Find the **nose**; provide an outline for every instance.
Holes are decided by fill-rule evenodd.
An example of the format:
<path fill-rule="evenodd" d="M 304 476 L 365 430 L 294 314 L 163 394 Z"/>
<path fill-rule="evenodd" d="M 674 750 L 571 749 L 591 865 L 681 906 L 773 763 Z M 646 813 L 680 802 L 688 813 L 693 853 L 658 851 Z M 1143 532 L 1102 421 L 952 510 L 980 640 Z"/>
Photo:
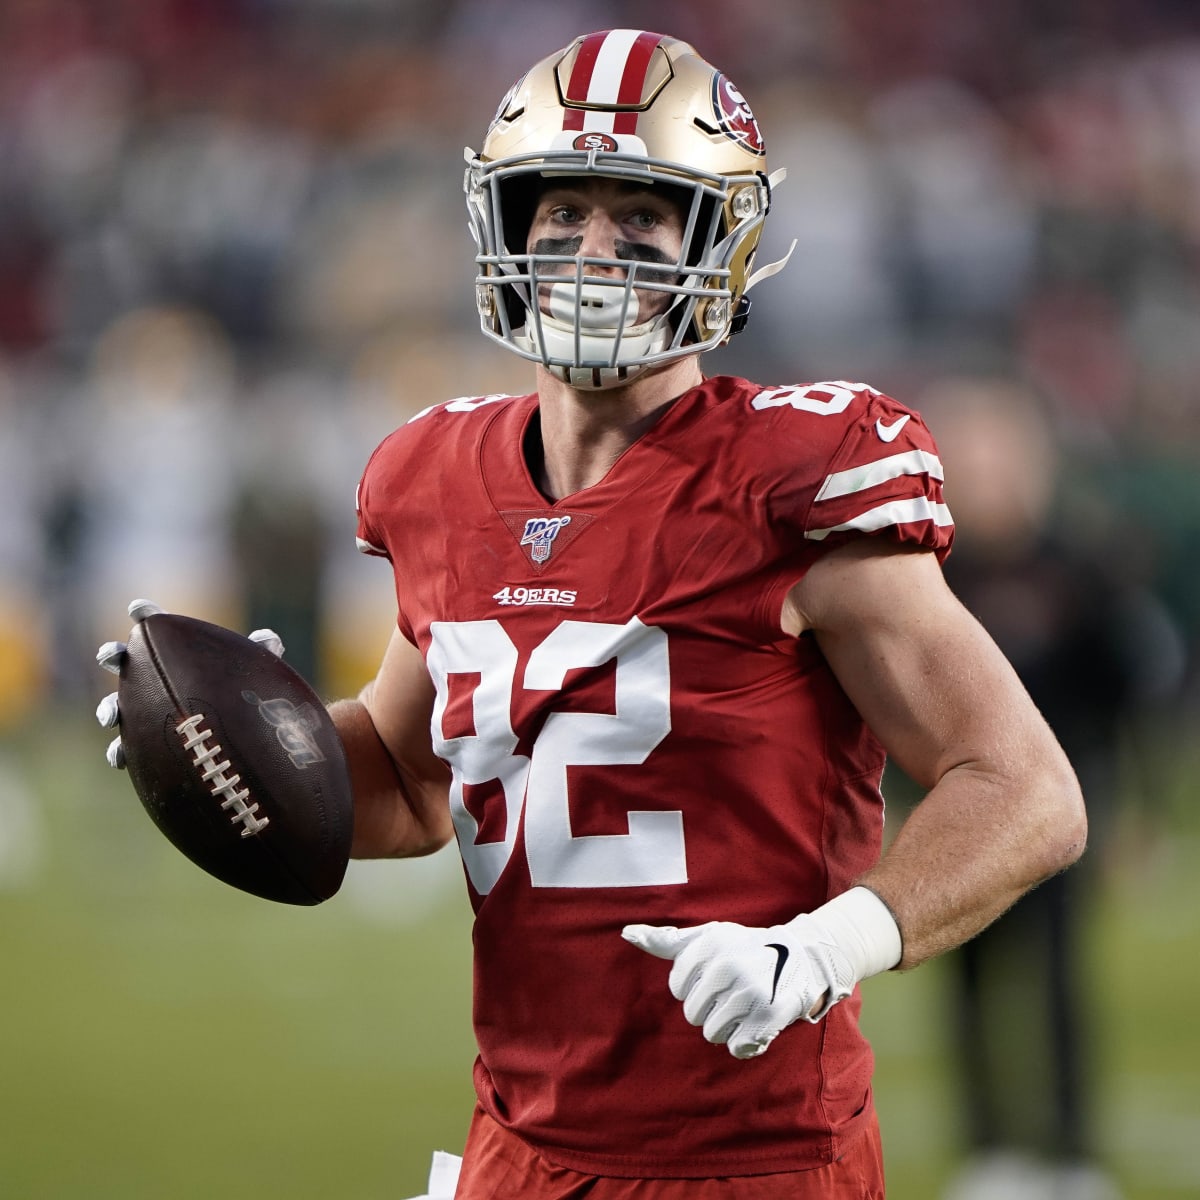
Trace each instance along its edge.
<path fill-rule="evenodd" d="M 607 258 L 616 258 L 615 244 L 620 231 L 619 226 L 614 219 L 602 210 L 590 213 L 584 226 L 579 254 L 584 257 Z"/>

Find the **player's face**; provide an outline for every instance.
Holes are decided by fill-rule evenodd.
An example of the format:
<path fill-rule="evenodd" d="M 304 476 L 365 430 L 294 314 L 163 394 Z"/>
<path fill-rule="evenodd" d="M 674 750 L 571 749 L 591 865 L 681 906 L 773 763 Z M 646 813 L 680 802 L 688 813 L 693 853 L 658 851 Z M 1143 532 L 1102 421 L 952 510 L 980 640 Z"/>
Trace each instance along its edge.
<path fill-rule="evenodd" d="M 563 255 L 673 266 L 680 259 L 686 218 L 681 205 L 668 192 L 610 178 L 551 180 L 537 203 L 528 239 L 527 251 L 540 255 Z M 639 309 L 637 321 L 645 321 L 665 311 L 674 297 L 668 293 L 636 289 Z M 586 267 L 588 276 L 624 279 L 628 269 L 619 265 Z M 678 277 L 674 270 L 651 272 L 640 266 L 637 277 L 672 282 Z M 568 263 L 543 267 L 543 271 L 574 275 L 575 268 Z M 542 309 L 547 310 L 549 288 L 542 288 Z"/>

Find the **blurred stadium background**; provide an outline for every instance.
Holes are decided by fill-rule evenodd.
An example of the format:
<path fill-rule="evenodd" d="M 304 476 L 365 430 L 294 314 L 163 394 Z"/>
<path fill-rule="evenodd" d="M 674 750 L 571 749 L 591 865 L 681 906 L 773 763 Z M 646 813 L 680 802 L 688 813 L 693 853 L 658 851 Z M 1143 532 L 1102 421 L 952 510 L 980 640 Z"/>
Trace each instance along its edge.
<path fill-rule="evenodd" d="M 90 710 L 109 687 L 92 665 L 95 645 L 124 634 L 133 595 L 246 630 L 269 623 L 285 637 L 289 658 L 332 697 L 367 679 L 392 621 L 388 572 L 354 553 L 353 484 L 379 437 L 424 405 L 463 394 L 527 390 L 526 368 L 475 331 L 470 245 L 460 204 L 462 145 L 477 145 L 500 96 L 535 58 L 592 29 L 647 24 L 682 37 L 729 71 L 764 126 L 772 164 L 789 168 L 763 253 L 800 242 L 789 270 L 758 291 L 750 330 L 709 362 L 768 382 L 860 377 L 947 422 L 948 434 L 965 443 L 961 475 L 949 453 L 948 494 L 965 530 L 1004 553 L 988 517 L 1008 511 L 1082 558 L 1117 598 L 1109 632 L 1128 666 L 1099 755 L 1090 899 L 1078 945 L 1095 1022 L 1093 1080 L 1097 1152 L 1129 1200 L 1200 1196 L 1200 889 L 1195 648 L 1200 633 L 1200 14 L 1189 0 L 0 0 L 0 1197 L 402 1197 L 419 1191 L 434 1147 L 460 1149 L 470 1103 L 469 914 L 450 855 L 415 863 L 355 865 L 342 895 L 317 911 L 283 911 L 221 888 L 178 858 L 144 818 L 124 779 L 102 766 L 104 738 Z M 867 984 L 892 1193 L 899 1200 L 938 1197 L 966 1153 L 945 963 Z M 1040 622 L 1037 596 L 1003 592 L 1028 641 L 1055 627 Z M 1021 446 L 1017 475 L 979 449 Z M 1085 676 L 1055 679 L 1067 700 L 1095 689 Z M 985 414 L 1014 412 L 1029 418 L 1017 432 Z M 948 432 L 964 411 L 983 422 Z M 1037 1119 L 1039 1096 L 1015 1097 Z"/>

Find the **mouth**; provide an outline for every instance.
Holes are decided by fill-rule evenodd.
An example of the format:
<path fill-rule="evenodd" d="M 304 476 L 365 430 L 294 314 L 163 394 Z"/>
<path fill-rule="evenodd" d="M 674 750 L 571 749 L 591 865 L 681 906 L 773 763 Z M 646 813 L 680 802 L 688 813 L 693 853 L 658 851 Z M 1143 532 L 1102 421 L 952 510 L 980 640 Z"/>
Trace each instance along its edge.
<path fill-rule="evenodd" d="M 538 305 L 543 314 L 572 323 L 577 309 L 582 327 L 590 329 L 626 329 L 655 318 L 668 310 L 676 298 L 675 292 L 660 289 L 678 287 L 684 279 L 675 262 L 655 246 L 617 241 L 614 246 L 615 258 L 593 259 L 578 257 L 583 238 L 559 239 L 541 238 L 531 247 L 530 268 L 536 282 Z"/>
<path fill-rule="evenodd" d="M 663 314 L 669 309 L 675 298 L 674 293 L 631 286 L 628 278 L 592 276 L 588 275 L 555 282 L 543 281 L 537 285 L 538 306 L 544 315 L 569 324 L 579 323 L 581 329 L 592 332 L 627 330 L 647 322 Z"/>

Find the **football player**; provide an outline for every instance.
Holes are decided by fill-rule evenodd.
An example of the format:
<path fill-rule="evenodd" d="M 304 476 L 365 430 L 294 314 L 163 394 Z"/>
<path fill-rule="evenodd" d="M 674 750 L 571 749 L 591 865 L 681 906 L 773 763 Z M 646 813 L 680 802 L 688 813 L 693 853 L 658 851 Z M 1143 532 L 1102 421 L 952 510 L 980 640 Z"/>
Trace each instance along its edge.
<path fill-rule="evenodd" d="M 475 914 L 476 1106 L 456 1195 L 462 1198 L 707 1200 L 885 1195 L 869 1046 L 859 1028 L 860 982 L 881 971 L 911 968 L 967 939 L 1083 851 L 1086 823 L 1079 788 L 1065 757 L 1000 652 L 947 588 L 940 567 L 953 535 L 936 443 L 918 414 L 863 382 L 800 382 L 783 386 L 704 375 L 701 356 L 745 324 L 759 238 L 775 186 L 753 111 L 731 81 L 684 42 L 644 30 L 588 34 L 533 67 L 503 100 L 464 181 L 478 263 L 475 296 L 483 333 L 531 362 L 535 391 L 433 403 L 381 443 L 359 485 L 359 546 L 393 564 L 398 623 L 376 677 L 358 697 L 331 706 L 355 780 L 356 855 L 424 855 L 456 837 Z M 926 793 L 885 851 L 881 772 L 889 755 Z"/>
<path fill-rule="evenodd" d="M 952 539 L 936 445 L 918 415 L 868 385 L 843 381 L 774 386 L 703 375 L 701 356 L 745 323 L 756 250 L 773 187 L 754 113 L 732 82 L 678 39 L 618 29 L 585 37 L 533 67 L 505 98 L 465 179 L 477 255 L 476 301 L 484 333 L 534 363 L 535 393 L 458 400 L 428 408 L 379 446 L 359 487 L 359 541 L 394 564 L 399 625 L 375 683 L 334 712 L 358 772 L 361 853 L 419 853 L 456 834 L 475 911 L 478 1111 L 468 1139 L 459 1196 L 871 1196 L 884 1194 L 867 1045 L 858 1027 L 859 981 L 884 969 L 913 966 L 969 937 L 1082 851 L 1086 826 L 1078 787 L 1065 758 L 998 651 L 947 589 L 938 566 Z M 885 753 L 929 791 L 881 859 Z"/>

